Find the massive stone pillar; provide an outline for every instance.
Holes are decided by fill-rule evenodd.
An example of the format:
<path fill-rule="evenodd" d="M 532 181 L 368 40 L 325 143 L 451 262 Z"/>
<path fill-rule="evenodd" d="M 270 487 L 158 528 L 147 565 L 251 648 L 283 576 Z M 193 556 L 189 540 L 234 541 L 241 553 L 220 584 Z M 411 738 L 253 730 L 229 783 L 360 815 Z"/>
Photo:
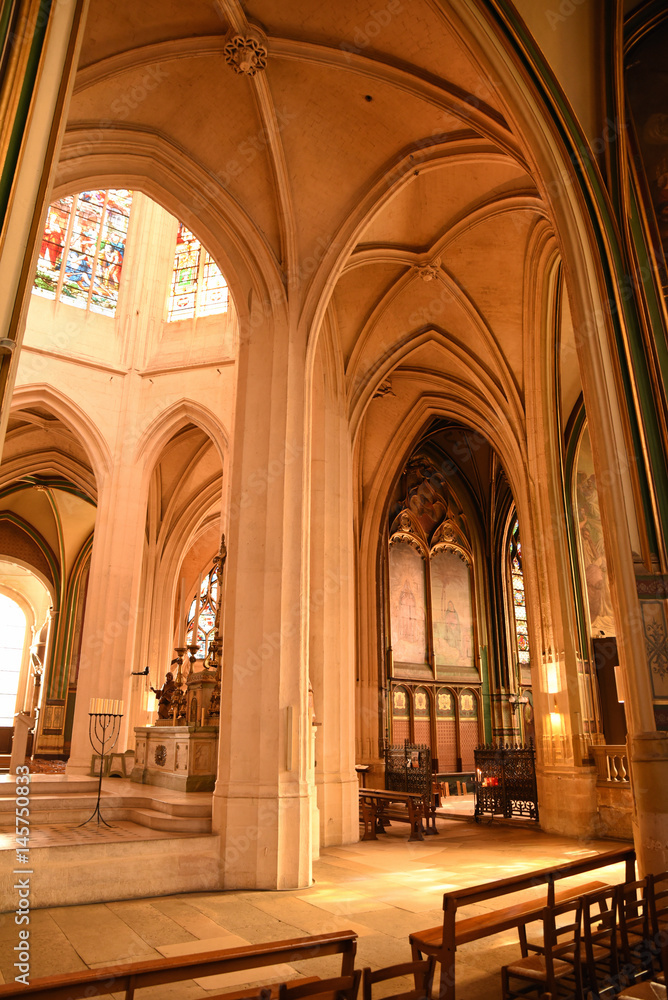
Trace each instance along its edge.
<path fill-rule="evenodd" d="M 92 759 L 88 733 L 90 699 L 96 697 L 124 701 L 125 712 L 116 750 L 122 751 L 134 743 L 129 716 L 134 644 L 138 614 L 139 588 L 146 517 L 145 491 L 141 465 L 119 462 L 100 489 L 82 642 L 70 757 L 66 770 L 73 773 L 88 773 Z"/>
<path fill-rule="evenodd" d="M 213 827 L 221 836 L 223 888 L 280 888 L 306 887 L 311 881 L 308 757 L 312 726 L 308 708 L 307 648 L 308 602 L 306 598 L 304 448 L 305 351 L 294 332 L 289 339 L 270 309 L 257 304 L 251 314 L 250 336 L 242 330 L 239 359 L 235 433 L 231 475 L 231 500 L 227 514 L 228 555 L 225 589 L 224 657 L 221 708 L 218 778 L 214 794 Z"/>
<path fill-rule="evenodd" d="M 33 265 L 51 184 L 51 170 L 56 162 L 76 67 L 88 0 L 60 0 L 56 4 L 39 0 L 8 0 L 3 5 L 3 63 L 0 72 L 0 105 L 3 109 L 0 130 L 0 312 L 0 449 L 4 440 L 9 411 L 9 403 L 15 379 L 33 273 Z"/>
<path fill-rule="evenodd" d="M 317 368 L 313 391 L 311 441 L 310 579 L 309 615 L 310 619 L 309 674 L 313 687 L 317 735 L 315 747 L 316 771 L 321 844 L 325 846 L 356 841 L 359 835 L 358 782 L 355 770 L 354 630 L 355 626 L 354 591 L 353 530 L 350 435 L 342 403 L 332 398 L 321 370 Z"/>

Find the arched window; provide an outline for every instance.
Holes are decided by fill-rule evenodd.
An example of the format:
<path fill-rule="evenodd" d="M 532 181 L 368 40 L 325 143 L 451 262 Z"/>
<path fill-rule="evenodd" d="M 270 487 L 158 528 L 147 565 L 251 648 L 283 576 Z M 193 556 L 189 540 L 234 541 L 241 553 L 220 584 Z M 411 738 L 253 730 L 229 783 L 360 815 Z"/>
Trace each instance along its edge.
<path fill-rule="evenodd" d="M 0 595 L 0 726 L 13 726 L 21 666 L 26 636 L 26 621 L 25 614 L 16 602 L 4 595 Z"/>
<path fill-rule="evenodd" d="M 132 191 L 114 189 L 81 192 L 77 195 L 63 197 L 50 206 L 41 244 L 33 290 L 36 294 L 108 316 L 115 316 L 132 199 Z"/>
<path fill-rule="evenodd" d="M 522 553 L 518 522 L 516 517 L 509 530 L 508 555 L 511 589 L 512 611 L 517 657 L 517 661 L 519 665 L 520 677 L 530 669 L 530 658 L 525 593 L 522 565 Z"/>
<path fill-rule="evenodd" d="M 168 322 L 228 312 L 228 286 L 219 268 L 211 255 L 194 235 L 183 223 L 179 223 L 176 244 L 170 296 L 168 307 Z"/>
<path fill-rule="evenodd" d="M 219 584 L 217 571 L 215 566 L 201 582 L 199 592 L 192 600 L 187 620 L 186 637 L 186 645 L 197 643 L 196 659 L 204 659 L 208 655 L 210 642 L 214 638 L 216 614 L 219 598 Z M 196 639 L 192 638 L 196 633 Z"/>

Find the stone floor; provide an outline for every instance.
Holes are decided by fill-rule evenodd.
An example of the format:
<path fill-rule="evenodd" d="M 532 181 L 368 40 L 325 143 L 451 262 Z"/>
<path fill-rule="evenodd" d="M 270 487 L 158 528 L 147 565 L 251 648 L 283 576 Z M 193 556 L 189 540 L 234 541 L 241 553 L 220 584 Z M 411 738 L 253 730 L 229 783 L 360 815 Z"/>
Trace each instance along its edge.
<path fill-rule="evenodd" d="M 580 842 L 543 833 L 532 827 L 482 823 L 441 817 L 438 821 L 439 837 L 408 844 L 405 826 L 397 826 L 377 841 L 326 849 L 314 864 L 314 884 L 307 889 L 278 892 L 207 892 L 37 910 L 31 912 L 31 981 L 43 975 L 100 967 L 113 963 L 183 954 L 349 928 L 359 933 L 357 965 L 378 968 L 409 959 L 408 933 L 440 923 L 442 893 L 457 886 L 477 884 L 615 848 L 615 841 Z M 470 1000 L 493 1000 L 500 995 L 500 966 L 519 953 L 516 934 L 509 932 L 462 947 L 457 956 L 458 995 Z M 141 992 L 141 1000 L 190 1000 L 248 982 L 247 972 L 229 977 L 212 977 Z M 0 981 L 12 981 L 17 930 L 11 913 L 0 917 Z M 317 970 L 311 961 L 296 971 L 324 976 L 338 973 L 337 959 L 321 958 Z M 295 973 L 289 966 L 263 970 L 262 983 L 288 978 Z M 622 881 L 624 872 L 619 866 L 601 870 L 600 879 Z M 465 916 L 483 911 L 483 904 L 467 908 Z M 508 899 L 490 902 L 489 906 L 504 906 Z"/>

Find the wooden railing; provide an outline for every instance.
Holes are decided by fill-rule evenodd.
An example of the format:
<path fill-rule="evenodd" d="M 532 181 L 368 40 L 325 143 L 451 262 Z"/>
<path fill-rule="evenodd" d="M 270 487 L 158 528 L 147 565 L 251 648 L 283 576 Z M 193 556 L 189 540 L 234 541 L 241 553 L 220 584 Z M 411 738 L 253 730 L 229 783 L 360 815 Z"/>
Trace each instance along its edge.
<path fill-rule="evenodd" d="M 348 976 L 353 973 L 356 950 L 357 934 L 351 930 L 339 931 L 284 941 L 278 941 L 177 957 L 144 960 L 138 962 L 57 975 L 33 980 L 26 986 L 12 983 L 0 986 L 0 998 L 40 1000 L 73 1000 L 117 994 L 128 1000 L 135 1000 L 135 991 L 152 986 L 160 986 L 192 979 L 248 970 L 249 981 L 258 980 L 261 968 L 278 964 L 291 964 L 313 958 L 337 954 L 341 956 L 341 976 Z M 259 990 L 253 989 L 223 995 L 222 1000 L 242 1000 Z M 221 995 L 214 997 L 210 1000 L 221 1000 Z"/>
<path fill-rule="evenodd" d="M 630 780 L 628 759 L 625 745 L 604 745 L 600 746 L 592 746 L 591 750 L 597 771 L 598 783 L 615 784 L 628 784 Z"/>

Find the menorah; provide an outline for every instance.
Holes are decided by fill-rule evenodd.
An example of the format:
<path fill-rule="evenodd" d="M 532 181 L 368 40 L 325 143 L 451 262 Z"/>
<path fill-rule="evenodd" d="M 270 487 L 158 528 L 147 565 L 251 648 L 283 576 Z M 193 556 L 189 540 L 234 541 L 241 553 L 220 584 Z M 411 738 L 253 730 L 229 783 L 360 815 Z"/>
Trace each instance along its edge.
<path fill-rule="evenodd" d="M 123 715 L 123 701 L 103 699 L 91 699 L 89 715 L 89 738 L 94 754 L 99 754 L 100 760 L 98 789 L 96 806 L 90 817 L 78 826 L 85 826 L 97 816 L 98 826 L 101 822 L 111 829 L 113 827 L 102 818 L 100 810 L 101 788 L 104 769 L 105 752 L 110 753 L 115 746 L 120 732 L 120 721 Z"/>

